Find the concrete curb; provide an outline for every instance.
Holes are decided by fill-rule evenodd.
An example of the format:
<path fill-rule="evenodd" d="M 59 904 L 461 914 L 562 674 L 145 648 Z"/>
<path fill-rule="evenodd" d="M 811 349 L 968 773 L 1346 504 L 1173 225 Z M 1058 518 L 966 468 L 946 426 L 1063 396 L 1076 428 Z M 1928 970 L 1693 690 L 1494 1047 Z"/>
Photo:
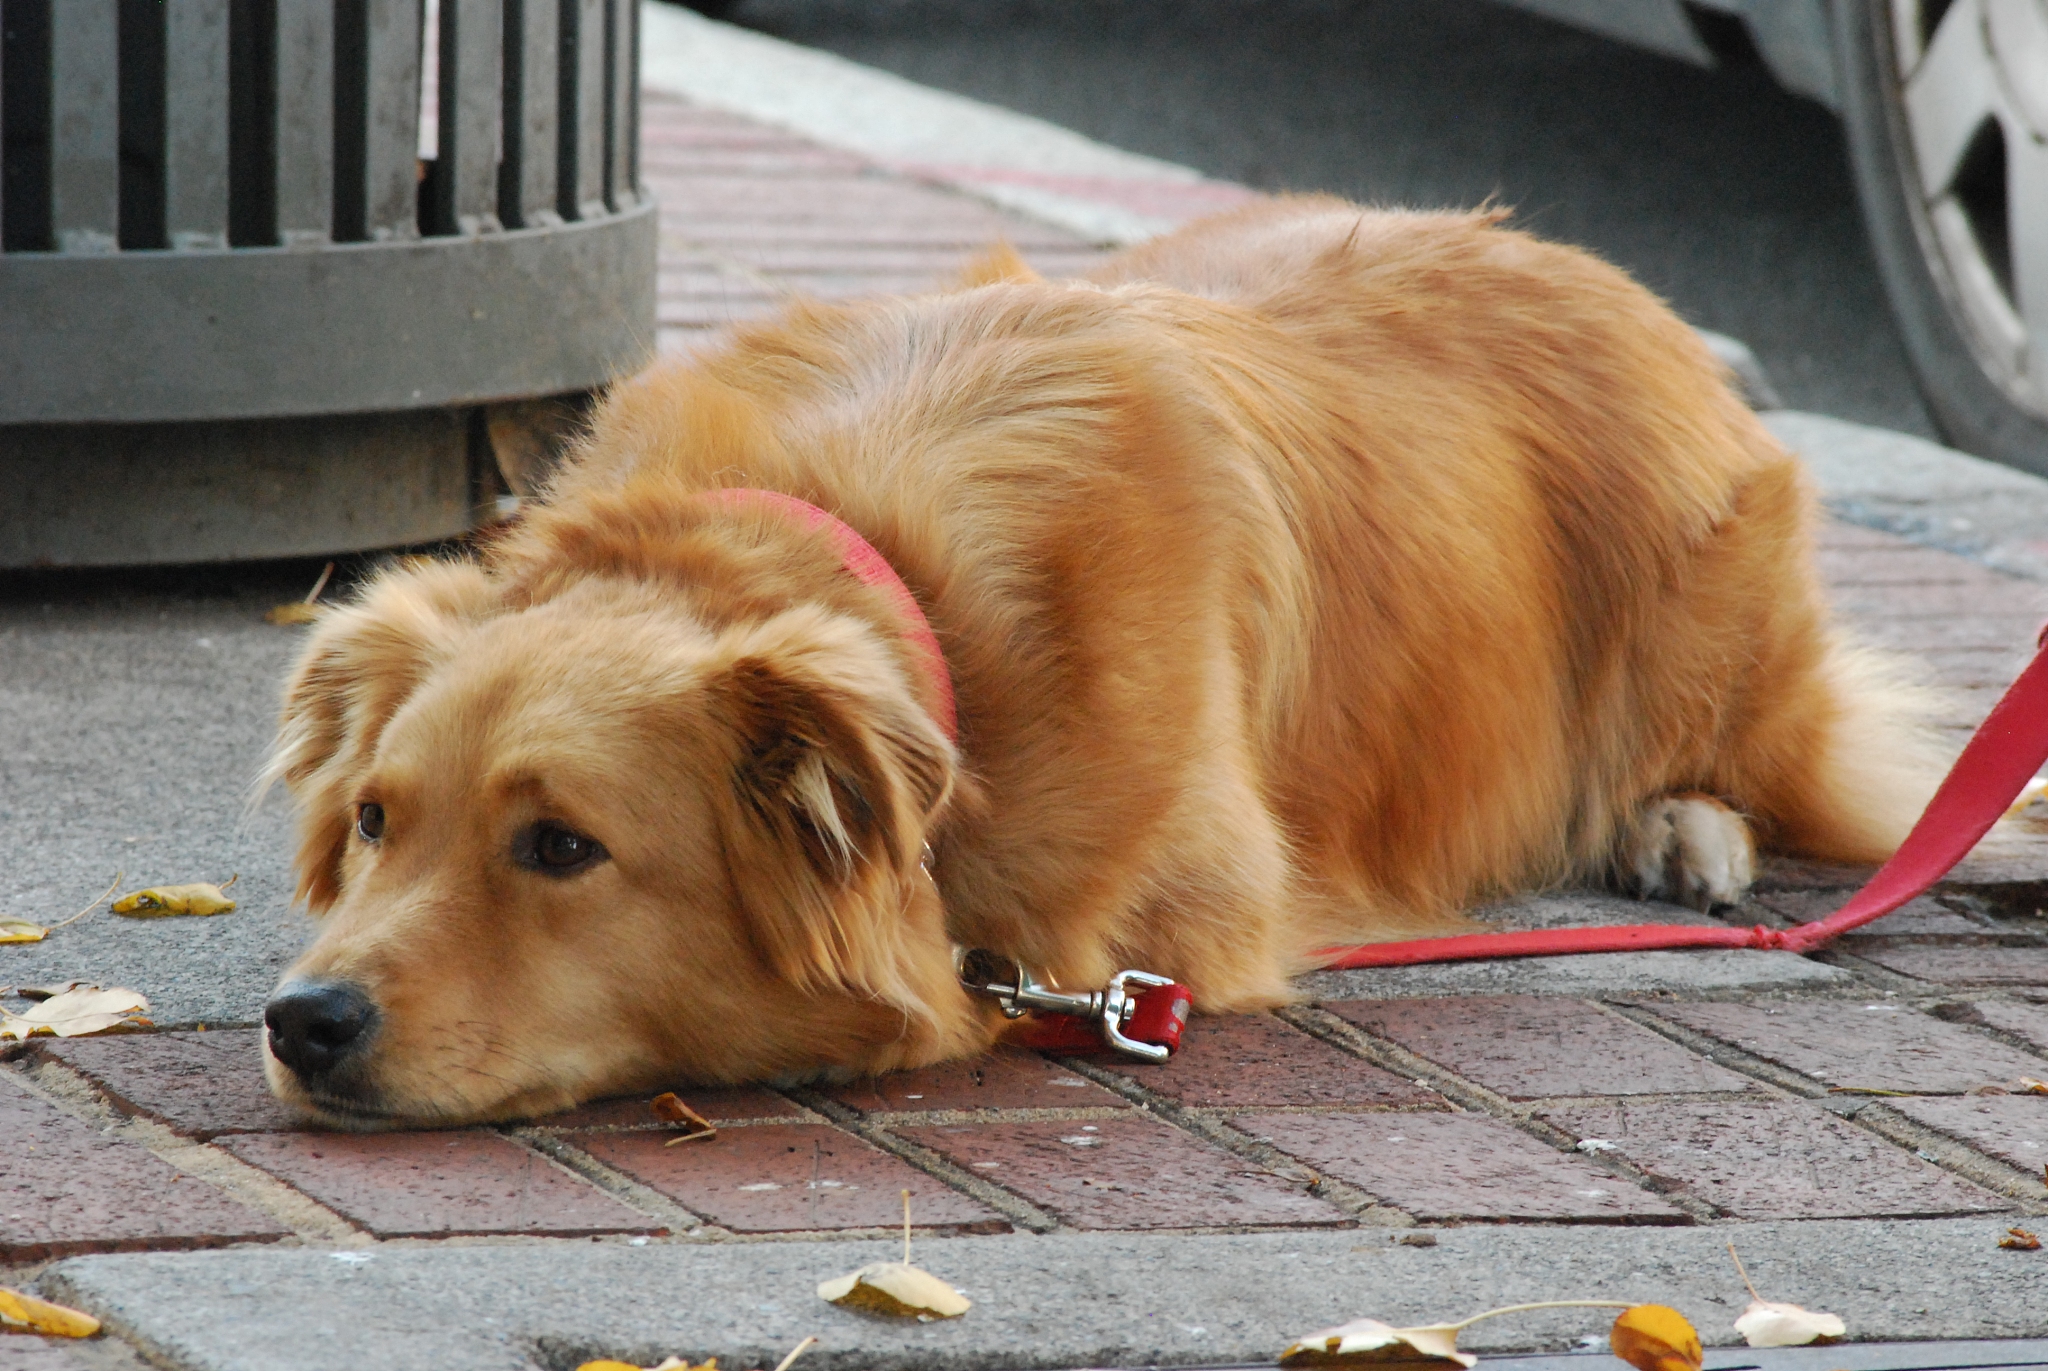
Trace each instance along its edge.
<path fill-rule="evenodd" d="M 602 1355 L 648 1366 L 672 1353 L 738 1367 L 770 1365 L 808 1334 L 822 1341 L 804 1360 L 818 1371 L 992 1371 L 997 1368 L 1266 1363 L 1294 1336 L 1362 1315 L 1418 1324 L 1558 1292 L 1561 1272 L 1572 1296 L 1669 1303 L 1689 1316 L 1709 1344 L 1734 1342 L 1730 1322 L 1747 1300 L 1723 1246 L 1732 1238 L 1758 1284 L 1776 1297 L 1839 1313 L 1855 1340 L 2037 1336 L 2048 1323 L 2048 1283 L 2026 1276 L 2027 1256 L 1996 1247 L 2010 1217 L 1969 1219 L 1732 1224 L 1690 1228 L 1481 1225 L 1433 1230 L 1434 1245 L 1406 1245 L 1386 1229 L 1206 1236 L 1068 1234 L 926 1241 L 916 1255 L 975 1301 L 962 1319 L 928 1324 L 888 1322 L 826 1306 L 814 1293 L 818 1281 L 896 1252 L 891 1243 L 573 1244 L 339 1252 L 285 1251 L 87 1257 L 61 1263 L 44 1282 L 50 1294 L 90 1309 L 161 1365 L 240 1371 L 473 1371 L 569 1367 Z M 1478 1351 L 1569 1349 L 1580 1335 L 1604 1332 L 1613 1311 L 1567 1309 L 1478 1324 L 1460 1340 Z M 1853 1348 L 1836 1348 L 1824 1367 L 1854 1367 Z M 1938 1309 L 1926 1276 L 1942 1272 Z"/>
<path fill-rule="evenodd" d="M 1257 198 L 1255 191 L 1210 179 L 1191 168 L 1104 145 L 1054 124 L 915 83 L 832 55 L 702 17 L 677 5 L 642 0 L 641 69 L 642 88 L 736 113 L 860 155 L 888 170 L 958 189 L 1109 246 L 1137 243 L 1194 218 Z"/>

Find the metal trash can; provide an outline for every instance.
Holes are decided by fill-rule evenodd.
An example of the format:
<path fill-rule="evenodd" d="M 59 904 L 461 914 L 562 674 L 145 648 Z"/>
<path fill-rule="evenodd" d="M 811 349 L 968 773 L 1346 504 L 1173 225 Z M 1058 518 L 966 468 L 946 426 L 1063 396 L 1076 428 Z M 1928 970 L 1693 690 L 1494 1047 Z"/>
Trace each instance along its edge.
<path fill-rule="evenodd" d="M 573 416 L 575 398 L 645 364 L 654 350 L 656 214 L 638 183 L 637 0 L 0 0 L 0 566 L 133 564 L 312 554 L 420 542 L 469 530 Z"/>

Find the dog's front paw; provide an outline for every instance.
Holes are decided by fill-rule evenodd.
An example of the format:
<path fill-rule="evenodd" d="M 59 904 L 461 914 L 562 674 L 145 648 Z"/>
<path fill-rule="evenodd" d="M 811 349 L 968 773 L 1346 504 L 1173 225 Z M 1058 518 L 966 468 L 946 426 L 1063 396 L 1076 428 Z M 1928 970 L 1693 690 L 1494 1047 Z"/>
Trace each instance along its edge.
<path fill-rule="evenodd" d="M 1706 912 L 1714 906 L 1740 904 L 1755 876 L 1755 846 L 1744 817 L 1720 801 L 1703 794 L 1663 796 L 1644 805 L 1628 838 L 1623 856 L 1627 875 L 1639 896 L 1681 903 Z"/>

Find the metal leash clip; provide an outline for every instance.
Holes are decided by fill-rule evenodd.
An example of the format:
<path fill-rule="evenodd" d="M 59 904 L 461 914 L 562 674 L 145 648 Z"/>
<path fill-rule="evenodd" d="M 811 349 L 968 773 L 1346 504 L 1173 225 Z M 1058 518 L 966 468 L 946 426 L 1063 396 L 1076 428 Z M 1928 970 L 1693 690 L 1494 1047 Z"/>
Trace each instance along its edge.
<path fill-rule="evenodd" d="M 1017 1019 L 1035 1011 L 1096 1020 L 1104 1041 L 1114 1050 L 1148 1062 L 1165 1062 L 1171 1056 L 1170 1046 L 1137 1040 L 1124 1032 L 1145 991 L 1173 986 L 1171 979 L 1139 970 L 1120 970 L 1102 990 L 1084 993 L 1063 992 L 1017 963 L 985 949 L 957 949 L 955 966 L 964 989 L 997 1000 L 1006 1018 Z"/>

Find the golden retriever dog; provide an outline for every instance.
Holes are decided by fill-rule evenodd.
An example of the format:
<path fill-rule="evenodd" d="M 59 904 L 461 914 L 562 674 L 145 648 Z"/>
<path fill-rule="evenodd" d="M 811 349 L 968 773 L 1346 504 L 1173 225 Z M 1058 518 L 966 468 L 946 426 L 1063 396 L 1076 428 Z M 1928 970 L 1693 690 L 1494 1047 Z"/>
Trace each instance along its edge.
<path fill-rule="evenodd" d="M 1799 466 L 1746 409 L 1695 334 L 1620 271 L 1477 214 L 1386 212 L 1296 197 L 1210 219 L 1117 258 L 1085 281 L 1043 282 L 1000 250 L 953 292 L 842 304 L 798 303 L 704 357 L 662 365 L 611 392 L 545 496 L 472 557 L 394 566 L 318 623 L 290 680 L 271 769 L 299 803 L 298 890 L 324 926 L 268 1005 L 268 1072 L 279 1096 L 331 1123 L 368 1127 L 530 1116 L 601 1095 L 681 1084 L 844 1078 L 977 1053 L 1000 1034 L 1000 1011 L 961 988 L 954 949 L 985 948 L 1083 990 L 1130 966 L 1174 977 L 1211 1013 L 1278 1005 L 1319 946 L 1457 927 L 1458 910 L 1514 892 L 1595 881 L 1701 905 L 1741 899 L 1756 849 L 1867 863 L 1893 850 L 1934 779 L 1899 703 L 1832 634 L 1808 552 L 1815 505 Z M 831 530 L 737 489 L 797 497 L 857 530 L 906 584 L 944 651 L 941 668 L 919 644 L 915 609 L 853 573 Z"/>

